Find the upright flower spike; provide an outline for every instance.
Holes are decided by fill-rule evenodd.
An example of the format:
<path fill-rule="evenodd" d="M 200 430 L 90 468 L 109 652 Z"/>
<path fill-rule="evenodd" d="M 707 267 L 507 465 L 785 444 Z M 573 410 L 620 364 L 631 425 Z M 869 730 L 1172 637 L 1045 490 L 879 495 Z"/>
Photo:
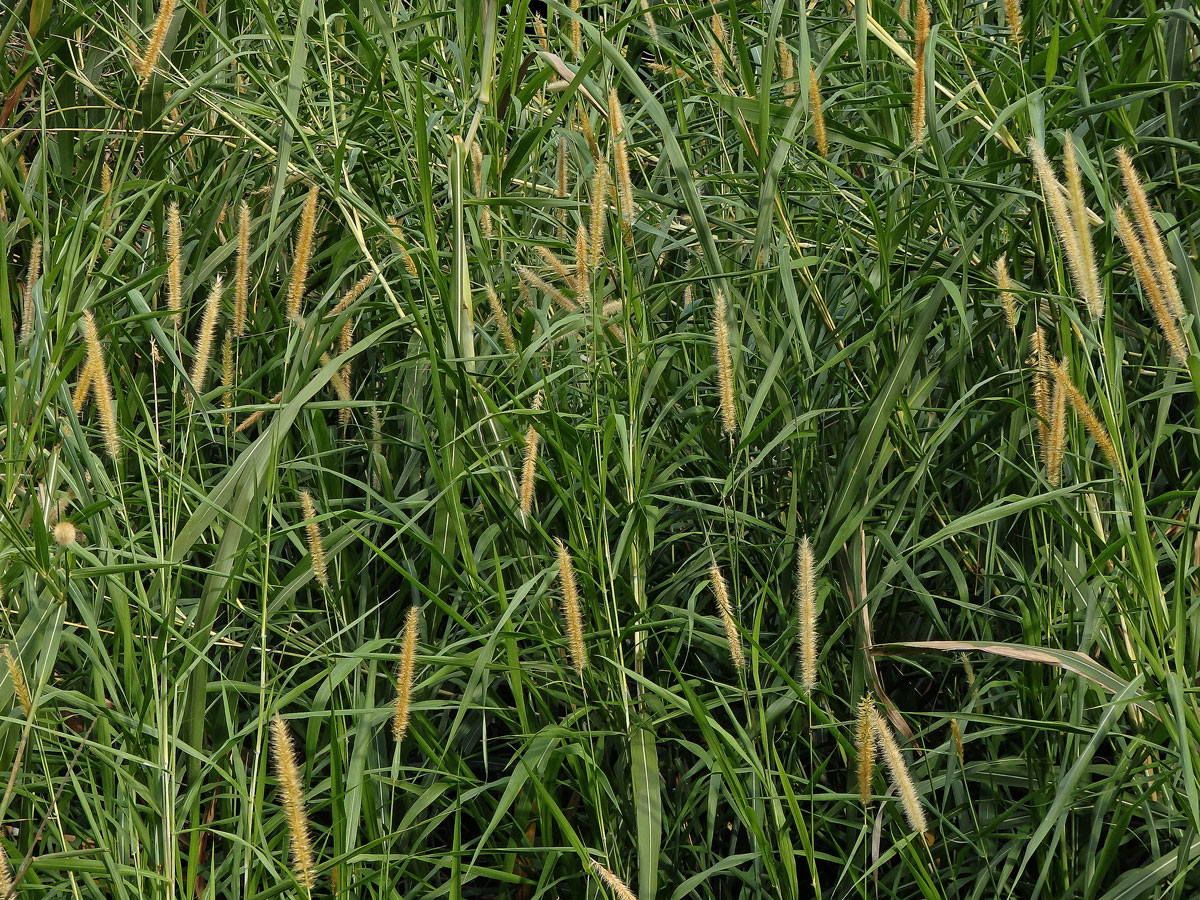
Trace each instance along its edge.
<path fill-rule="evenodd" d="M 918 0 L 915 24 L 915 45 L 914 60 L 915 66 L 912 90 L 912 143 L 918 147 L 923 143 L 925 127 L 926 109 L 926 91 L 925 64 L 926 45 L 930 29 L 930 13 L 927 0 Z"/>
<path fill-rule="evenodd" d="M 812 544 L 806 535 L 800 542 L 797 555 L 797 587 L 796 591 L 801 665 L 801 683 L 806 691 L 811 691 L 817 685 L 817 670 L 818 642 L 814 556 Z"/>
<path fill-rule="evenodd" d="M 207 370 L 214 339 L 222 292 L 222 278 L 219 274 L 215 279 L 206 304 L 196 342 L 196 349 L 191 376 L 192 383 L 197 397 L 202 395 L 207 378 Z"/>
<path fill-rule="evenodd" d="M 315 229 L 319 188 L 316 183 L 310 186 L 298 225 L 293 266 L 287 294 L 287 313 L 290 321 L 299 322 L 302 318 L 301 306 L 306 287 Z"/>
<path fill-rule="evenodd" d="M 738 429 L 734 390 L 734 378 L 728 321 L 728 312 L 724 292 L 718 287 L 715 292 L 714 329 L 714 339 L 717 367 L 722 431 L 727 435 L 735 435 Z"/>
<path fill-rule="evenodd" d="M 876 755 L 876 746 L 874 726 L 875 716 L 875 708 L 873 700 L 869 694 L 861 698 L 857 707 L 856 730 L 857 774 L 860 800 L 865 809 L 869 807 L 871 802 L 872 786 Z"/>
<path fill-rule="evenodd" d="M 290 731 L 277 712 L 271 723 L 272 746 L 284 809 L 289 831 L 294 875 L 297 881 L 309 893 L 315 885 L 315 866 L 307 820 L 302 782 Z"/>
<path fill-rule="evenodd" d="M 528 427 L 525 440 L 523 469 L 519 490 L 519 500 L 521 514 L 523 521 L 530 515 L 534 498 L 539 444 L 540 437 L 535 425 L 531 423 Z M 543 395 L 540 390 L 535 397 L 531 408 L 535 412 L 540 411 L 543 401 Z"/>
<path fill-rule="evenodd" d="M 183 316 L 182 307 L 182 266 L 181 253 L 182 233 L 180 213 L 177 203 L 172 202 L 168 209 L 167 234 L 167 266 L 168 308 L 172 311 L 175 329 L 182 327 Z"/>
<path fill-rule="evenodd" d="M 814 134 L 820 155 L 824 157 L 828 157 L 828 141 L 823 113 L 820 86 L 816 76 L 815 69 L 810 66 L 809 71 L 810 104 L 813 121 Z"/>
<path fill-rule="evenodd" d="M 556 552 L 562 598 L 563 613 L 572 665 L 578 674 L 588 665 L 579 595 L 573 564 L 569 551 L 561 539 L 555 538 Z"/>
<path fill-rule="evenodd" d="M 250 207 L 243 199 L 239 209 L 239 217 L 235 281 L 235 298 L 233 332 L 233 337 L 242 337 L 245 332 L 249 277 L 250 243 Z"/>
<path fill-rule="evenodd" d="M 1016 310 L 1012 291 L 1013 287 L 1008 270 L 1006 256 L 1002 254 L 997 260 L 995 267 L 995 273 L 1001 306 L 1007 326 L 1016 338 Z"/>
<path fill-rule="evenodd" d="M 95 397 L 107 451 L 111 459 L 115 462 L 119 460 L 121 453 L 115 409 L 115 403 L 108 375 L 103 348 L 100 342 L 95 322 L 90 310 L 85 310 L 81 321 L 90 364 L 91 376 L 90 380 L 91 388 Z"/>
<path fill-rule="evenodd" d="M 1163 293 L 1161 281 L 1154 274 L 1145 247 L 1134 230 L 1124 210 L 1118 208 L 1113 212 L 1118 235 L 1130 256 L 1133 270 L 1136 278 L 1150 304 L 1161 331 L 1173 355 L 1179 363 L 1186 365 L 1188 354 L 1187 343 L 1172 311 L 1169 297 Z"/>
<path fill-rule="evenodd" d="M 41 274 L 41 268 L 43 245 L 42 240 L 39 236 L 34 241 L 31 249 L 26 281 L 23 292 L 23 303 L 21 327 L 19 341 L 26 342 L 32 333 L 35 316 L 34 287 Z"/>
<path fill-rule="evenodd" d="M 176 0 L 162 0 L 159 9 L 147 46 L 138 65 L 139 90 L 144 87 L 151 77 L 161 53 L 176 6 Z"/>
<path fill-rule="evenodd" d="M 410 710 L 415 668 L 415 663 L 419 623 L 419 608 L 413 605 L 408 612 L 403 634 L 401 656 L 396 675 L 396 695 L 393 712 L 392 729 L 394 739 L 398 744 L 402 741 L 408 729 L 410 718 Z"/>
<path fill-rule="evenodd" d="M 1123 147 L 1117 150 L 1117 156 L 1130 205 L 1149 256 L 1153 264 L 1152 269 L 1160 290 L 1174 316 L 1179 319 L 1185 314 L 1175 277 L 1168 259 L 1164 242 L 1153 216 L 1151 208 L 1140 179 L 1129 155 Z"/>
<path fill-rule="evenodd" d="M 717 603 L 718 611 L 727 640 L 731 660 L 736 668 L 740 670 L 745 667 L 746 662 L 739 634 L 734 616 L 733 608 L 725 579 L 719 567 L 714 562 L 710 568 L 710 583 Z"/>
<path fill-rule="evenodd" d="M 302 510 L 305 521 L 306 540 L 310 554 L 312 569 L 317 580 L 322 588 L 328 589 L 329 585 L 328 581 L 324 547 L 320 527 L 316 520 L 316 512 L 314 503 L 311 493 L 306 489 L 301 491 L 301 498 Z"/>

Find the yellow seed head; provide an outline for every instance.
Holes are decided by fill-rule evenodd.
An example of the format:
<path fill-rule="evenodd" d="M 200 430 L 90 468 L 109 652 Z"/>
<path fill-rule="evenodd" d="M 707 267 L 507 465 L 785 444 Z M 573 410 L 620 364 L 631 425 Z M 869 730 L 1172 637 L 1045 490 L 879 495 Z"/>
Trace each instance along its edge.
<path fill-rule="evenodd" d="M 168 307 L 174 314 L 174 326 L 179 329 L 182 325 L 182 267 L 181 254 L 182 232 L 178 204 L 173 202 L 168 209 L 167 238 L 167 257 Z"/>
<path fill-rule="evenodd" d="M 603 255 L 605 242 L 605 218 L 607 203 L 607 166 L 603 158 L 596 159 L 590 198 L 590 226 L 589 245 L 591 256 L 591 269 L 595 271 Z"/>
<path fill-rule="evenodd" d="M 81 414 L 92 386 L 94 375 L 94 360 L 90 353 L 86 357 L 80 372 L 80 377 L 73 395 L 73 405 L 76 416 Z"/>
<path fill-rule="evenodd" d="M 138 67 L 139 89 L 145 86 L 154 70 L 156 64 L 161 53 L 176 5 L 176 0 L 162 0 L 149 40 Z"/>
<path fill-rule="evenodd" d="M 256 411 L 245 418 L 235 429 L 235 433 L 240 433 L 248 429 L 256 423 L 265 415 L 268 410 L 264 408 Z M 282 392 L 278 392 L 267 402 L 272 405 L 277 404 L 281 401 L 282 396 Z"/>
<path fill-rule="evenodd" d="M 5 645 L 3 652 L 5 664 L 8 670 L 14 693 L 20 704 L 27 720 L 31 717 L 33 707 L 31 694 L 24 675 L 9 645 Z M 0 898 L 7 896 L 0 893 Z"/>
<path fill-rule="evenodd" d="M 1022 39 L 1022 24 L 1019 0 L 1005 0 L 1006 22 L 1008 28 L 1010 41 L 1014 44 L 1019 45 Z"/>
<path fill-rule="evenodd" d="M 1063 393 L 1093 439 L 1110 464 L 1119 472 L 1120 464 L 1114 445 L 1105 427 L 1088 403 L 1084 395 L 1074 384 L 1064 361 L 1060 363 L 1051 362 L 1052 370 L 1057 386 Z"/>
<path fill-rule="evenodd" d="M 293 871 L 298 883 L 307 891 L 311 891 L 315 884 L 315 867 L 306 814 L 302 784 L 290 731 L 277 712 L 271 723 L 272 746 L 284 809 L 289 831 Z"/>
<path fill-rule="evenodd" d="M 901 751 L 887 722 L 872 708 L 871 713 L 875 735 L 880 753 L 884 760 L 892 783 L 896 789 L 901 801 L 906 819 L 915 834 L 925 839 L 928 831 L 927 821 L 923 808 Z"/>
<path fill-rule="evenodd" d="M 222 344 L 222 385 L 224 389 L 222 403 L 224 408 L 223 417 L 226 428 L 231 424 L 232 416 L 230 409 L 233 404 L 233 392 L 235 376 L 235 365 L 231 330 L 227 329 L 224 333 Z"/>
<path fill-rule="evenodd" d="M 561 539 L 555 538 L 556 554 L 558 564 L 563 613 L 572 665 L 578 674 L 588 665 L 579 595 L 572 559 L 568 550 Z"/>
<path fill-rule="evenodd" d="M 556 170 L 556 197 L 561 200 L 566 198 L 568 189 L 567 178 L 567 143 L 565 137 L 560 136 L 557 145 Z M 566 206 L 562 206 L 555 212 L 559 221 L 558 232 L 558 238 L 561 243 L 566 241 Z"/>
<path fill-rule="evenodd" d="M 1103 314 L 1104 302 L 1100 289 L 1088 215 L 1083 190 L 1081 173 L 1075 153 L 1074 143 L 1068 134 L 1064 144 L 1064 166 L 1068 184 L 1069 205 L 1072 223 L 1079 249 L 1081 273 L 1083 280 L 1081 292 L 1090 312 L 1097 317 Z"/>
<path fill-rule="evenodd" d="M 301 490 L 301 496 L 302 510 L 305 521 L 306 540 L 310 555 L 313 572 L 322 588 L 329 589 L 324 548 L 322 536 L 319 525 L 316 521 L 316 512 L 313 499 L 308 490 Z"/>
<path fill-rule="evenodd" d="M 1172 313 L 1169 300 L 1162 290 L 1162 285 L 1153 272 L 1143 244 L 1135 232 L 1124 210 L 1117 208 L 1114 212 L 1114 219 L 1119 237 L 1129 253 L 1134 273 L 1150 304 L 1161 331 L 1177 361 L 1186 364 L 1188 354 L 1187 343 Z"/>
<path fill-rule="evenodd" d="M 107 451 L 114 462 L 119 460 L 121 453 L 115 411 L 115 403 L 107 371 L 103 349 L 101 345 L 95 323 L 90 310 L 84 310 L 82 324 L 92 370 L 91 385 L 96 401 Z"/>
<path fill-rule="evenodd" d="M 569 282 L 572 278 L 571 272 L 558 256 L 548 248 L 544 246 L 538 245 L 534 248 L 542 258 L 554 271 L 556 275 L 565 281 Z"/>
<path fill-rule="evenodd" d="M 581 23 L 579 19 L 580 9 L 580 0 L 571 0 L 570 6 L 573 14 L 571 18 L 571 44 L 574 57 L 579 60 L 582 56 L 582 34 Z"/>
<path fill-rule="evenodd" d="M 506 312 L 495 291 L 491 286 L 487 285 L 484 290 L 487 295 L 489 306 L 497 323 L 497 327 L 507 350 L 511 353 L 518 353 L 518 346 Z"/>
<path fill-rule="evenodd" d="M 402 638 L 401 658 L 396 672 L 396 695 L 392 723 L 392 731 L 394 739 L 398 743 L 402 741 L 407 731 L 410 720 L 410 711 L 416 656 L 419 619 L 419 608 L 413 605 L 408 612 Z"/>
<path fill-rule="evenodd" d="M 5 900 L 14 896 L 15 890 L 11 868 L 8 859 L 7 855 L 2 845 L 0 845 L 0 897 Z"/>
<path fill-rule="evenodd" d="M 865 808 L 871 806 L 872 784 L 876 754 L 876 745 L 874 733 L 874 703 L 870 695 L 866 695 L 860 701 L 857 708 L 856 729 L 856 744 L 858 781 L 860 801 Z"/>
<path fill-rule="evenodd" d="M 1038 176 L 1046 202 L 1051 214 L 1052 223 L 1063 249 L 1074 284 L 1081 297 L 1087 300 L 1089 290 L 1088 277 L 1084 272 L 1087 267 L 1074 226 L 1073 219 L 1064 196 L 1065 190 L 1057 179 L 1042 147 L 1034 139 L 1030 139 L 1030 154 Z M 1093 300 L 1089 305 L 1090 310 L 1095 305 Z M 1100 303 L 1101 312 L 1104 306 Z"/>
<path fill-rule="evenodd" d="M 732 662 L 737 669 L 742 669 L 746 664 L 739 633 L 734 617 L 733 609 L 725 579 L 719 567 L 715 563 L 710 566 L 710 581 L 717 604 L 719 613 L 726 636 Z"/>
<path fill-rule="evenodd" d="M 719 83 L 723 81 L 725 60 L 724 55 L 728 40 L 727 30 L 723 18 L 718 14 L 714 14 L 711 19 L 713 37 L 710 43 L 710 48 L 714 81 Z"/>
<path fill-rule="evenodd" d="M 1000 296 L 1000 301 L 1006 324 L 1015 337 L 1016 333 L 1016 311 L 1014 299 L 1012 292 L 1012 283 L 1008 271 L 1006 257 L 1002 254 L 997 260 L 995 268 L 995 274 Z"/>
<path fill-rule="evenodd" d="M 531 423 L 526 433 L 524 453 L 524 459 L 519 498 L 521 515 L 523 519 L 529 516 L 534 498 L 534 492 L 538 457 L 539 435 L 535 426 Z M 534 399 L 532 407 L 534 411 L 540 410 L 543 402 L 543 396 L 540 390 Z"/>
<path fill-rule="evenodd" d="M 817 676 L 818 639 L 814 556 L 812 544 L 806 535 L 800 542 L 797 557 L 797 610 L 799 629 L 799 645 L 801 661 L 801 683 L 806 691 L 810 691 L 816 686 Z"/>
<path fill-rule="evenodd" d="M 930 13 L 927 0 L 918 0 L 915 24 L 915 45 L 914 60 L 915 66 L 913 82 L 912 113 L 912 137 L 914 145 L 919 146 L 923 143 L 925 125 L 926 107 L 925 51 L 930 28 Z"/>
<path fill-rule="evenodd" d="M 957 718 L 951 718 L 950 723 L 951 735 L 957 757 L 960 765 L 964 764 L 965 753 L 959 724 Z"/>
<path fill-rule="evenodd" d="M 1050 419 L 1045 455 L 1045 462 L 1048 481 L 1053 488 L 1060 484 L 1066 434 L 1066 397 L 1060 383 L 1056 381 L 1052 395 Z"/>
<path fill-rule="evenodd" d="M 1153 265 L 1154 276 L 1174 316 L 1179 319 L 1184 313 L 1177 284 L 1166 251 L 1164 242 L 1153 216 L 1150 205 L 1138 175 L 1130 157 L 1123 147 L 1116 152 L 1131 208 Z"/>
<path fill-rule="evenodd" d="M 301 215 L 297 231 L 293 266 L 287 294 L 287 304 L 288 318 L 295 323 L 301 320 L 301 306 L 306 287 L 315 229 L 319 189 L 318 185 L 314 184 L 309 189 Z"/>
<path fill-rule="evenodd" d="M 527 267 L 518 264 L 515 269 L 522 281 L 530 287 L 540 290 L 546 294 L 557 305 L 565 312 L 578 312 L 578 305 L 559 290 L 551 285 Z"/>
<path fill-rule="evenodd" d="M 19 340 L 24 343 L 32 333 L 35 316 L 34 287 L 41 274 L 42 248 L 42 240 L 39 236 L 34 241 L 31 249 L 27 277 L 23 292 L 23 304 L 21 328 Z"/>
<path fill-rule="evenodd" d="M 588 247 L 588 236 L 586 231 L 582 226 L 577 229 L 575 249 L 575 274 L 573 282 L 577 298 L 581 307 L 586 307 L 591 303 L 590 290 L 591 271 Z"/>
<path fill-rule="evenodd" d="M 734 396 L 734 375 L 729 333 L 727 304 L 722 290 L 718 287 L 715 292 L 714 337 L 720 397 L 720 409 L 722 424 L 722 431 L 727 435 L 735 435 L 738 429 L 737 414 Z"/>
<path fill-rule="evenodd" d="M 249 276 L 250 242 L 250 208 L 244 200 L 240 205 L 235 280 L 235 300 L 233 333 L 234 337 L 241 337 L 245 332 Z"/>
<path fill-rule="evenodd" d="M 71 521 L 63 520 L 56 523 L 53 529 L 53 538 L 56 544 L 63 546 L 74 544 L 77 539 L 77 529 Z"/>
<path fill-rule="evenodd" d="M 824 157 L 828 157 L 828 144 L 825 123 L 823 115 L 820 88 L 814 69 L 810 66 L 809 73 L 810 102 L 814 133 L 820 155 Z"/>
<path fill-rule="evenodd" d="M 785 95 L 790 97 L 796 93 L 797 88 L 795 72 L 795 62 L 794 57 L 789 47 L 782 39 L 776 43 L 780 62 L 780 73 Z"/>
<path fill-rule="evenodd" d="M 197 398 L 202 395 L 206 381 L 208 365 L 211 353 L 220 306 L 222 287 L 222 277 L 218 275 L 215 279 L 206 304 L 196 342 L 196 349 L 191 376 L 192 383 Z"/>
<path fill-rule="evenodd" d="M 1047 460 L 1051 414 L 1050 377 L 1049 366 L 1050 358 L 1047 351 L 1045 333 L 1040 324 L 1031 337 L 1031 359 L 1033 371 L 1032 377 L 1033 383 L 1032 391 L 1037 419 L 1038 447 L 1043 461 Z"/>
<path fill-rule="evenodd" d="M 636 896 L 626 883 L 610 870 L 593 858 L 591 864 L 595 872 L 602 882 L 613 894 L 619 900 L 637 900 Z"/>

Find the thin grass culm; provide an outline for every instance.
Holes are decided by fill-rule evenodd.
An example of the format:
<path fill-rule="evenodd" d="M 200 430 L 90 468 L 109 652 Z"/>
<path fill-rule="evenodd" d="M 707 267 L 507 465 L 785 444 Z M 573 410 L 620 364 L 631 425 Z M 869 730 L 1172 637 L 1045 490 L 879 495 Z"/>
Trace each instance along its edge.
<path fill-rule="evenodd" d="M 316 882 L 316 870 L 306 812 L 303 787 L 289 728 L 277 712 L 271 722 L 271 742 L 284 810 L 289 832 L 293 873 L 296 880 L 306 892 L 311 892 Z"/>
<path fill-rule="evenodd" d="M 401 655 L 395 678 L 396 694 L 393 707 L 392 726 L 392 735 L 397 744 L 402 742 L 409 727 L 419 625 L 419 608 L 412 605 L 407 614 L 402 639 Z"/>
<path fill-rule="evenodd" d="M 796 595 L 799 632 L 798 636 L 801 664 L 801 683 L 804 689 L 811 692 L 817 684 L 818 662 L 818 636 L 814 553 L 810 539 L 806 536 L 801 539 L 797 554 L 797 582 Z"/>
<path fill-rule="evenodd" d="M 572 667 L 581 675 L 588 662 L 584 634 L 579 592 L 572 559 L 569 551 L 561 539 L 555 537 L 555 548 L 562 599 L 563 615 Z"/>

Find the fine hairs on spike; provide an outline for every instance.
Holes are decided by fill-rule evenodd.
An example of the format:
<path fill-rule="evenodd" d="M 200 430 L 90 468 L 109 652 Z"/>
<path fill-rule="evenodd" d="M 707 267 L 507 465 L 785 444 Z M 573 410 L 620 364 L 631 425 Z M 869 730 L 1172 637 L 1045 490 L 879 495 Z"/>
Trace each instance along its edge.
<path fill-rule="evenodd" d="M 1044 328 L 1039 324 L 1031 337 L 1031 359 L 1033 370 L 1033 386 L 1032 391 L 1037 422 L 1038 446 L 1043 463 L 1048 459 L 1049 435 L 1051 416 L 1050 359 L 1047 349 Z"/>
<path fill-rule="evenodd" d="M 589 243 L 592 271 L 596 270 L 604 251 L 605 237 L 604 231 L 607 200 L 607 166 L 603 158 L 598 158 L 595 162 L 595 167 L 590 198 L 590 228 Z"/>
<path fill-rule="evenodd" d="M 1135 232 L 1124 210 L 1118 207 L 1113 212 L 1119 238 L 1130 255 L 1135 276 L 1150 304 L 1161 331 L 1177 361 L 1186 365 L 1188 354 L 1186 340 L 1179 328 L 1172 312 L 1169 299 L 1163 292 L 1161 282 L 1151 270 L 1151 264 L 1142 241 Z"/>
<path fill-rule="evenodd" d="M 828 144 L 819 83 L 814 68 L 810 66 L 809 71 L 809 81 L 810 103 L 814 132 L 819 152 L 822 157 L 828 157 Z"/>
<path fill-rule="evenodd" d="M 1006 22 L 1009 34 L 1010 41 L 1014 44 L 1019 45 L 1022 40 L 1022 23 L 1019 0 L 1005 0 L 1005 8 Z"/>
<path fill-rule="evenodd" d="M 320 528 L 316 520 L 316 512 L 314 503 L 311 493 L 305 488 L 301 493 L 302 510 L 305 521 L 306 540 L 310 555 L 313 572 L 322 588 L 328 589 L 328 582 L 324 546 Z"/>
<path fill-rule="evenodd" d="M 172 202 L 168 209 L 167 238 L 167 259 L 168 307 L 174 314 L 173 323 L 178 330 L 182 325 L 182 287 L 181 250 L 182 232 L 178 203 Z"/>
<path fill-rule="evenodd" d="M 256 411 L 245 418 L 235 429 L 235 433 L 240 433 L 248 429 L 256 423 L 269 411 L 265 408 Z M 278 404 L 282 398 L 282 392 L 277 392 L 267 403 L 273 405 Z"/>
<path fill-rule="evenodd" d="M 997 260 L 995 266 L 995 275 L 999 292 L 1000 301 L 1006 324 L 1016 338 L 1016 310 L 1012 290 L 1012 284 L 1008 270 L 1006 257 L 1003 253 Z"/>
<path fill-rule="evenodd" d="M 191 374 L 191 378 L 196 397 L 202 395 L 206 381 L 208 365 L 211 353 L 219 310 L 222 290 L 222 278 L 219 274 L 215 279 L 203 314 L 199 332 L 197 336 L 196 351 Z"/>
<path fill-rule="evenodd" d="M 1084 298 L 1091 313 L 1098 318 L 1104 310 L 1104 301 L 1100 291 L 1099 278 L 1088 219 L 1088 212 L 1083 193 L 1082 179 L 1072 138 L 1068 133 L 1064 139 L 1064 166 L 1068 184 L 1068 193 L 1072 223 L 1080 253 L 1082 273 L 1085 286 Z"/>
<path fill-rule="evenodd" d="M 515 268 L 521 280 L 529 286 L 542 291 L 558 306 L 565 312 L 578 312 L 578 305 L 559 290 L 547 282 L 526 266 L 518 265 Z"/>
<path fill-rule="evenodd" d="M 888 770 L 890 780 L 896 789 L 901 801 L 905 816 L 913 832 L 927 840 L 928 826 L 923 808 L 901 751 L 889 726 L 872 706 L 871 713 L 874 733 L 878 744 L 879 750 Z"/>
<path fill-rule="evenodd" d="M 293 872 L 297 881 L 309 893 L 315 885 L 315 866 L 307 820 L 302 786 L 291 735 L 287 725 L 277 712 L 271 721 L 271 741 L 284 809 L 289 831 Z"/>
<path fill-rule="evenodd" d="M 107 451 L 114 463 L 120 459 L 120 446 L 115 411 L 115 403 L 109 379 L 103 350 L 95 323 L 90 310 L 84 310 L 82 318 L 82 326 L 90 362 L 91 376 L 91 386 L 100 418 Z"/>
<path fill-rule="evenodd" d="M 1050 423 L 1045 454 L 1045 462 L 1048 482 L 1053 487 L 1057 487 L 1060 483 L 1066 436 L 1066 396 L 1060 382 L 1056 379 L 1051 401 Z M 1047 366 L 1053 367 L 1053 362 L 1049 361 Z"/>
<path fill-rule="evenodd" d="M 73 394 L 73 407 L 77 417 L 81 414 L 92 387 L 94 376 L 95 360 L 89 352 L 81 369 L 79 381 Z"/>
<path fill-rule="evenodd" d="M 1119 460 L 1113 443 L 1106 429 L 1096 414 L 1091 408 L 1083 394 L 1072 381 L 1065 360 L 1059 364 L 1051 360 L 1052 371 L 1058 387 L 1063 393 L 1083 423 L 1085 428 L 1114 469 L 1120 470 Z"/>
<path fill-rule="evenodd" d="M 593 869 L 599 878 L 618 900 L 638 900 L 635 894 L 622 879 L 598 861 L 593 858 L 591 862 Z"/>
<path fill-rule="evenodd" d="M 741 643 L 740 637 L 734 617 L 732 604 L 725 579 L 719 567 L 714 562 L 710 567 L 710 580 L 727 640 L 731 659 L 735 667 L 740 670 L 745 667 L 746 662 Z"/>
<path fill-rule="evenodd" d="M 781 38 L 777 43 L 777 50 L 780 61 L 780 74 L 783 85 L 784 94 L 789 97 L 794 96 L 797 90 L 794 56 L 786 43 Z M 792 101 L 788 100 L 789 106 Z"/>
<path fill-rule="evenodd" d="M 161 53 L 176 5 L 176 0 L 162 0 L 149 40 L 138 66 L 139 90 L 145 86 L 154 70 L 156 64 Z"/>
<path fill-rule="evenodd" d="M 287 312 L 289 320 L 296 322 L 301 320 L 301 305 L 305 291 L 315 229 L 319 188 L 317 184 L 312 184 L 309 189 L 301 215 L 297 231 L 294 259 L 287 295 Z"/>
<path fill-rule="evenodd" d="M 34 296 L 34 286 L 41 273 L 41 268 L 43 244 L 39 236 L 34 241 L 31 249 L 27 277 L 23 292 L 23 304 L 21 328 L 19 342 L 27 341 L 32 332 L 35 315 Z"/>
<path fill-rule="evenodd" d="M 868 808 L 871 802 L 873 777 L 877 750 L 874 730 L 875 708 L 874 702 L 869 694 L 860 699 L 857 707 L 856 730 L 857 774 L 860 800 L 864 808 Z"/>
<path fill-rule="evenodd" d="M 24 675 L 9 645 L 5 644 L 3 651 L 4 660 L 8 671 L 14 692 L 21 706 L 26 719 L 30 719 L 33 707 L 31 695 Z M 5 897 L 1 893 L 0 898 Z"/>
<path fill-rule="evenodd" d="M 610 137 L 615 140 L 614 153 L 617 172 L 617 180 L 622 215 L 627 225 L 631 225 L 634 218 L 634 209 L 633 194 L 626 139 L 624 135 L 624 119 L 616 89 L 611 88 L 608 96 Z"/>
<path fill-rule="evenodd" d="M 555 253 L 545 246 L 537 245 L 535 250 L 542 258 L 550 268 L 554 270 L 555 274 L 565 281 L 570 282 L 572 278 L 571 272 L 559 257 Z"/>
<path fill-rule="evenodd" d="M 573 283 L 578 301 L 581 307 L 586 307 L 591 303 L 590 288 L 591 269 L 589 259 L 587 232 L 581 225 L 576 231 L 575 260 L 575 274 Z"/>
<path fill-rule="evenodd" d="M 738 426 L 734 390 L 733 367 L 728 324 L 728 312 L 724 291 L 719 287 L 715 290 L 714 335 L 720 398 L 720 409 L 723 433 L 731 436 L 737 433 Z"/>
<path fill-rule="evenodd" d="M 723 18 L 718 14 L 714 14 L 711 19 L 711 24 L 713 35 L 710 45 L 714 80 L 719 84 L 723 82 L 725 61 L 724 52 L 728 41 L 727 30 Z"/>
<path fill-rule="evenodd" d="M 801 662 L 801 682 L 805 691 L 811 691 L 817 684 L 817 669 L 818 641 L 814 555 L 811 540 L 806 536 L 801 539 L 797 554 L 797 586 L 796 591 L 799 632 L 798 636 Z"/>
<path fill-rule="evenodd" d="M 528 517 L 532 509 L 538 457 L 539 434 L 534 424 L 530 424 L 526 433 L 524 452 L 524 460 L 519 492 L 520 509 L 523 520 Z M 535 397 L 531 408 L 535 413 L 541 409 L 544 395 L 540 390 Z"/>
<path fill-rule="evenodd" d="M 570 7 L 573 14 L 571 18 L 571 44 L 574 57 L 578 60 L 582 57 L 582 34 L 581 23 L 579 18 L 580 12 L 580 0 L 571 0 Z"/>
<path fill-rule="evenodd" d="M 1117 156 L 1128 197 L 1141 236 L 1153 265 L 1154 276 L 1175 318 L 1182 318 L 1184 311 L 1176 281 L 1169 262 L 1161 233 L 1153 217 L 1151 208 L 1143 187 L 1129 155 L 1124 148 L 1118 148 Z"/>
<path fill-rule="evenodd" d="M 392 722 L 392 733 L 396 742 L 400 743 L 407 732 L 410 720 L 410 711 L 415 665 L 419 622 L 419 608 L 414 605 L 408 610 L 402 640 L 401 657 L 396 674 L 396 694 Z"/>
<path fill-rule="evenodd" d="M 497 327 L 507 350 L 511 353 L 518 353 L 518 346 L 506 312 L 495 291 L 491 285 L 486 285 L 485 290 L 490 308 L 497 323 Z"/>
<path fill-rule="evenodd" d="M 587 665 L 587 660 L 582 617 L 578 588 L 571 555 L 561 539 L 555 537 L 555 550 L 559 573 L 560 588 L 562 592 L 562 606 L 572 666 L 580 674 Z"/>
<path fill-rule="evenodd" d="M 926 114 L 926 92 L 925 61 L 926 45 L 930 28 L 930 13 L 927 0 L 918 0 L 915 23 L 915 49 L 914 58 L 915 66 L 912 91 L 912 138 L 914 145 L 919 146 L 923 143 Z"/>
<path fill-rule="evenodd" d="M 1089 300 L 1089 282 L 1085 270 L 1089 265 L 1083 258 L 1082 251 L 1064 195 L 1064 189 L 1056 177 L 1043 148 L 1035 139 L 1031 137 L 1029 146 L 1031 158 L 1034 164 L 1047 205 L 1051 212 L 1052 223 L 1063 249 L 1076 289 L 1092 311 L 1096 306 L 1095 300 Z M 1103 311 L 1102 299 L 1097 306 Z"/>
<path fill-rule="evenodd" d="M 248 296 L 250 244 L 250 207 L 243 199 L 239 209 L 238 237 L 235 276 L 235 293 L 233 337 L 241 337 L 245 333 L 247 296 Z"/>
<path fill-rule="evenodd" d="M 471 146 L 471 154 L 475 193 L 480 200 L 485 198 L 483 183 L 483 155 L 478 140 L 474 140 Z M 490 207 L 485 204 L 480 204 L 480 225 L 483 236 L 487 238 L 492 237 L 492 225 Z"/>
<path fill-rule="evenodd" d="M 224 424 L 228 428 L 232 421 L 232 414 L 230 410 L 233 404 L 233 390 L 235 378 L 235 364 L 234 360 L 232 331 L 227 328 L 224 332 L 222 343 L 221 357 L 222 371 L 222 384 L 223 390 L 222 399 Z"/>
<path fill-rule="evenodd" d="M 556 170 L 556 197 L 560 200 L 564 200 L 567 196 L 567 145 L 565 137 L 560 136 L 557 145 Z M 567 213 L 565 204 L 555 211 L 559 223 L 558 230 L 558 240 L 565 243 L 567 237 L 567 231 L 566 227 Z"/>

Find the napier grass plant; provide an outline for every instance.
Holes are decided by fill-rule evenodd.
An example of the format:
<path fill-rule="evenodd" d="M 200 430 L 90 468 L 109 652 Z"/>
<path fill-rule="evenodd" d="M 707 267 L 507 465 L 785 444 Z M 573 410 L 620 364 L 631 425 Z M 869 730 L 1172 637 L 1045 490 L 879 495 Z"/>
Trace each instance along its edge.
<path fill-rule="evenodd" d="M 448 898 L 700 900 L 1190 900 L 1200 895 L 1200 341 L 1200 8 L 1193 2 L 721 2 L 202 0 L 119 3 L 0 0 L 0 646 L 0 898 Z"/>

